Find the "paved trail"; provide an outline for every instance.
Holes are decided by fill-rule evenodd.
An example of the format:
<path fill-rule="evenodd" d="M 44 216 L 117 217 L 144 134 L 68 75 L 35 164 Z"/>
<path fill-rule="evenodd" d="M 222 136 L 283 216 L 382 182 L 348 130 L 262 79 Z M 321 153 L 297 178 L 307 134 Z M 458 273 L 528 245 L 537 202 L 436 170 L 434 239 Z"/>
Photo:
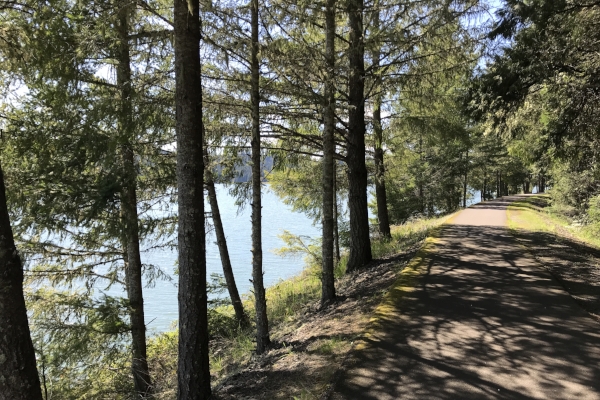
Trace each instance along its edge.
<path fill-rule="evenodd" d="M 587 315 L 552 277 L 533 260 L 531 255 L 518 245 L 506 228 L 506 208 L 511 197 L 475 206 L 463 211 L 441 230 L 440 237 L 425 255 L 419 266 L 413 289 L 394 302 L 393 311 L 386 313 L 380 325 L 367 340 L 366 347 L 356 351 L 336 386 L 331 399 L 600 399 L 600 324 Z"/>

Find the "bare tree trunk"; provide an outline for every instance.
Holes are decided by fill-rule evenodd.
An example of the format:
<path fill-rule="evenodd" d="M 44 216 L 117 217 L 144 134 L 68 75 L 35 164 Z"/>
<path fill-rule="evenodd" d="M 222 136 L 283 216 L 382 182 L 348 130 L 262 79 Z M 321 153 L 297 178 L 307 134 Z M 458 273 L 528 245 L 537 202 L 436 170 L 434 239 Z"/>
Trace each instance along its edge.
<path fill-rule="evenodd" d="M 379 69 L 381 57 L 380 45 L 376 44 L 373 53 L 373 67 L 375 75 L 375 89 L 377 92 L 374 99 L 373 122 L 373 130 L 375 143 L 374 152 L 375 174 L 375 183 L 377 206 L 377 214 L 379 225 L 379 231 L 384 238 L 391 238 L 390 226 L 387 201 L 383 144 L 383 131 L 381 115 L 381 110 L 383 99 L 383 84 Z M 373 26 L 375 31 L 378 31 L 380 27 L 380 17 L 379 2 L 376 1 L 373 19 Z"/>
<path fill-rule="evenodd" d="M 116 71 L 117 75 L 117 82 L 120 92 L 120 104 L 119 126 L 121 141 L 122 177 L 123 183 L 121 193 L 122 244 L 125 257 L 125 281 L 129 304 L 129 310 L 132 339 L 132 372 L 134 380 L 134 387 L 139 397 L 146 398 L 151 392 L 151 382 L 147 360 L 146 331 L 143 299 L 142 266 L 140 252 L 136 186 L 137 174 L 135 168 L 133 147 L 131 142 L 134 138 L 132 114 L 132 94 L 130 60 L 130 49 L 128 40 L 129 30 L 129 16 L 131 12 L 130 3 L 120 3 L 118 12 L 119 18 L 118 32 L 119 40 L 119 51 Z"/>
<path fill-rule="evenodd" d="M 497 183 L 496 181 L 497 187 L 496 196 L 497 198 L 502 196 L 501 193 L 501 183 L 500 170 L 496 171 L 496 177 Z"/>
<path fill-rule="evenodd" d="M 485 171 L 484 173 L 483 188 L 481 196 L 481 200 L 483 203 L 483 201 L 487 200 L 487 178 L 485 175 Z"/>
<path fill-rule="evenodd" d="M 335 196 L 334 173 L 334 160 L 335 144 L 334 140 L 335 118 L 335 87 L 334 83 L 335 77 L 335 30 L 336 26 L 335 17 L 335 0 L 327 0 L 325 13 L 326 29 L 326 50 L 327 78 L 323 107 L 324 115 L 322 177 L 323 192 L 322 249 L 322 286 L 321 307 L 325 307 L 336 298 L 334 280 L 334 203 Z"/>
<path fill-rule="evenodd" d="M 334 200 L 334 246 L 335 250 L 336 264 L 340 261 L 341 256 L 340 252 L 339 233 L 339 224 L 338 220 L 339 218 L 337 193 L 338 189 L 337 182 L 337 166 L 334 160 L 334 177 L 333 175 L 334 183 L 334 194 L 333 192 Z"/>
<path fill-rule="evenodd" d="M 420 210 L 421 214 L 425 214 L 425 211 L 426 205 L 424 197 L 423 178 L 423 177 L 420 171 L 419 173 L 418 186 L 420 206 Z M 421 164 L 422 164 L 424 160 L 423 153 L 423 137 L 422 133 L 420 133 L 419 138 L 419 157 Z"/>
<path fill-rule="evenodd" d="M 178 215 L 179 291 L 178 295 L 179 309 L 178 380 L 177 400 L 207 400 L 211 395 L 209 363 L 207 305 L 204 203 L 203 186 L 204 175 L 203 148 L 202 97 L 200 54 L 200 24 L 198 0 L 174 0 L 174 8 L 176 100 Z"/>
<path fill-rule="evenodd" d="M 4 179 L 2 169 L 0 164 L 0 322 L 0 400 L 42 400 L 42 396 L 38 372 L 36 366 L 36 359 L 29 328 L 26 308 L 23 291 L 23 270 L 21 260 L 15 245 L 7 207 Z"/>
<path fill-rule="evenodd" d="M 250 326 L 249 318 L 245 312 L 237 287 L 235 280 L 221 217 L 218 203 L 213 174 L 211 170 L 207 147 L 205 145 L 204 150 L 205 178 L 205 186 L 207 190 L 209 202 L 211 209 L 213 222 L 224 275 L 229 293 L 239 326 L 244 329 Z"/>
<path fill-rule="evenodd" d="M 467 182 L 468 176 L 468 149 L 465 156 L 465 170 L 464 174 L 463 191 L 463 208 L 466 208 L 467 204 L 467 192 L 468 180 Z"/>
<path fill-rule="evenodd" d="M 262 252 L 262 237 L 261 196 L 262 174 L 260 131 L 260 112 L 259 108 L 260 98 L 260 82 L 258 54 L 259 50 L 259 27 L 258 0 L 251 0 L 251 76 L 252 138 L 251 142 L 252 154 L 252 233 L 252 271 L 255 301 L 257 336 L 257 354 L 261 354 L 268 350 L 270 343 L 269 329 L 267 313 L 266 295 L 263 281 Z"/>
<path fill-rule="evenodd" d="M 349 66 L 350 70 L 349 83 L 349 106 L 348 129 L 347 156 L 349 191 L 350 232 L 351 236 L 350 251 L 347 267 L 348 272 L 354 271 L 369 263 L 372 259 L 369 230 L 367 195 L 367 172 L 365 160 L 364 80 L 365 76 L 364 61 L 364 43 L 363 20 L 364 4 L 363 0 L 348 0 L 347 9 L 349 16 L 350 43 L 349 54 Z"/>

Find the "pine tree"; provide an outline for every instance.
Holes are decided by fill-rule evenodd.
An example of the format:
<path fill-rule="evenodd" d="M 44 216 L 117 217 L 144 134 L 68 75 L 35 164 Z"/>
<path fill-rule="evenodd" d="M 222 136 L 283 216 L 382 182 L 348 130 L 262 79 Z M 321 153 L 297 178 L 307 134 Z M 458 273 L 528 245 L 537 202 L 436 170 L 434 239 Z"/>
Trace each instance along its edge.
<path fill-rule="evenodd" d="M 372 56 L 374 81 L 373 86 L 375 91 L 373 105 L 373 129 L 374 143 L 375 183 L 377 207 L 377 216 L 380 234 L 385 238 L 391 238 L 390 225 L 387 200 L 387 194 L 385 180 L 385 165 L 384 160 L 382 115 L 383 91 L 383 83 L 382 72 L 380 67 L 381 59 L 381 45 L 374 42 Z M 380 28 L 380 4 L 377 0 L 374 5 L 373 28 L 375 34 L 379 33 Z"/>
<path fill-rule="evenodd" d="M 367 201 L 367 172 L 365 160 L 365 97 L 364 39 L 363 22 L 364 4 L 363 0 L 348 0 L 347 4 L 348 20 L 348 27 L 350 31 L 349 46 L 349 53 L 348 108 L 348 135 L 346 160 L 348 167 L 350 227 L 351 238 L 350 251 L 346 271 L 351 272 L 357 270 L 370 262 L 372 258 L 369 229 Z"/>
<path fill-rule="evenodd" d="M 265 290 L 263 280 L 262 255 L 262 232 L 261 201 L 262 171 L 260 125 L 260 91 L 259 50 L 259 0 L 252 0 L 251 6 L 251 97 L 252 139 L 251 143 L 252 149 L 252 278 L 254 289 L 257 335 L 257 355 L 266 352 L 270 344 L 270 340 Z"/>
<path fill-rule="evenodd" d="M 23 267 L 14 242 L 7 206 L 3 171 L 0 164 L 0 322 L 0 352 L 1 356 L 0 369 L 0 400 L 41 400 L 42 396 L 34 351 L 27 319 L 27 312 L 23 292 Z"/>
<path fill-rule="evenodd" d="M 334 271 L 335 262 L 334 257 L 334 222 L 335 182 L 334 178 L 335 170 L 334 162 L 335 146 L 334 136 L 335 130 L 335 41 L 336 25 L 335 16 L 336 0 L 328 0 L 325 6 L 326 36 L 326 48 L 325 52 L 326 60 L 327 76 L 323 110 L 324 121 L 323 136 L 322 183 L 323 188 L 322 219 L 322 264 L 322 274 L 321 279 L 322 283 L 321 308 L 325 306 L 336 298 L 335 290 Z"/>
<path fill-rule="evenodd" d="M 214 175 L 212 170 L 213 166 L 210 162 L 206 142 L 203 150 L 204 154 L 205 176 L 205 184 L 208 194 L 208 198 L 211 210 L 211 214 L 212 218 L 224 275 L 230 297 L 235 313 L 238 324 L 243 330 L 251 326 L 248 316 L 245 311 L 236 284 L 222 221 L 216 192 Z"/>
<path fill-rule="evenodd" d="M 129 25 L 129 19 L 132 12 L 129 1 L 124 1 L 118 4 L 118 30 L 117 82 L 120 92 L 119 132 L 123 182 L 121 193 L 121 216 L 123 227 L 122 241 L 125 263 L 125 274 L 126 288 L 129 301 L 132 341 L 132 368 L 135 389 L 140 397 L 145 398 L 151 393 L 151 381 L 148 367 L 146 345 L 146 328 L 144 316 L 142 273 L 137 205 L 137 174 L 135 170 L 134 150 L 131 142 L 134 136 L 133 126 L 132 89 L 132 81 L 129 39 L 130 32 Z"/>
<path fill-rule="evenodd" d="M 178 400 L 208 399 L 211 394 L 209 362 L 206 275 L 206 255 L 204 215 L 204 184 L 202 98 L 200 52 L 200 21 L 198 0 L 190 0 L 186 2 L 174 0 L 176 102 L 177 134 L 177 177 L 179 220 L 178 231 L 179 275 L 179 340 L 178 363 Z"/>

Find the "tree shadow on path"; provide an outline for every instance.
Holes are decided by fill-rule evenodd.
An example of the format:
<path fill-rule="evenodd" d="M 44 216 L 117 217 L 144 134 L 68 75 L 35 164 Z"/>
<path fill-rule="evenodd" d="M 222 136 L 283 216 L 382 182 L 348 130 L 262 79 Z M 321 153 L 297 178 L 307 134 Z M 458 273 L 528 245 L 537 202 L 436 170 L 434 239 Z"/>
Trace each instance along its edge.
<path fill-rule="evenodd" d="M 395 286 L 392 293 L 393 311 L 388 307 L 378 314 L 378 330 L 365 338 L 366 348 L 354 352 L 331 397 L 335 399 L 532 399 L 600 399 L 600 325 L 587 314 L 514 238 L 506 228 L 491 226 L 447 225 L 442 230 L 438 241 L 421 262 L 412 289 Z M 506 209 L 506 201 L 483 205 L 478 208 Z M 592 293 L 598 288 L 582 283 L 581 292 Z M 537 241 L 553 247 L 552 237 Z M 524 234 L 521 240 L 533 239 Z"/>
<path fill-rule="evenodd" d="M 565 290 L 569 292 L 579 305 L 597 318 L 600 313 L 600 250 L 577 241 L 550 233 L 542 232 L 532 232 L 521 230 L 516 230 L 512 232 L 516 237 L 555 278 L 559 281 Z"/>

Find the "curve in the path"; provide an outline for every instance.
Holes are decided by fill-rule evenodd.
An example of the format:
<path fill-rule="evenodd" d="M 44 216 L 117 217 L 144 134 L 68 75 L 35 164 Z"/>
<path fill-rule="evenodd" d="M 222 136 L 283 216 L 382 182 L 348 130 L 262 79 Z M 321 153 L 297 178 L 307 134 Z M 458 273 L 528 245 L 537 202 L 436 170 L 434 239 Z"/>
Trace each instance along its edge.
<path fill-rule="evenodd" d="M 401 278 L 387 299 L 388 303 L 362 346 L 353 353 L 335 388 L 331 399 L 600 399 L 600 325 L 586 314 L 562 288 L 511 236 L 506 226 L 506 207 L 515 198 L 506 198 L 479 204 L 461 212 L 440 230 L 436 239 L 421 254 L 410 279 L 412 290 L 406 290 L 406 279 Z"/>

